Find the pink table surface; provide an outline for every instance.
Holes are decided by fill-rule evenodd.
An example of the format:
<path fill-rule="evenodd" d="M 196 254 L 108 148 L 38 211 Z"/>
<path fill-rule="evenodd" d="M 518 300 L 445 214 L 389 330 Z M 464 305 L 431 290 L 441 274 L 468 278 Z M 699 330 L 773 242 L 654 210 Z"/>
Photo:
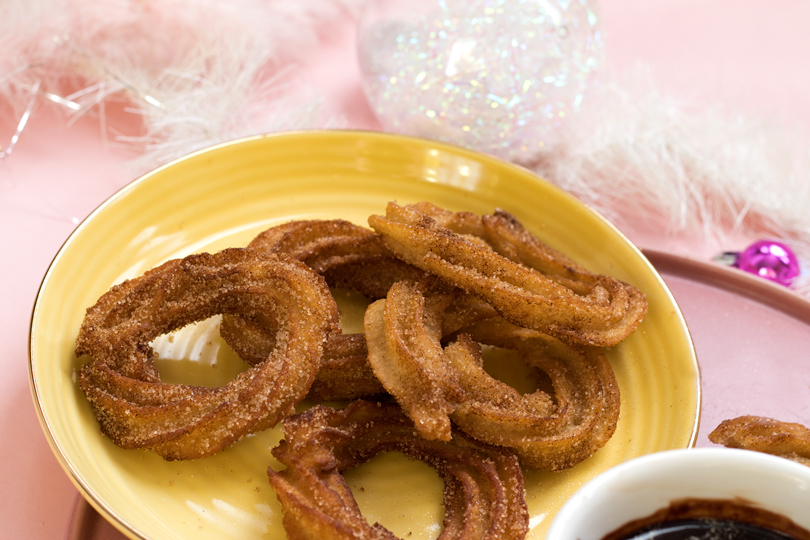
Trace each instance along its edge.
<path fill-rule="evenodd" d="M 0 381 L 0 538 L 57 539 L 67 537 L 78 493 L 50 451 L 38 422 L 30 394 L 27 369 L 28 325 L 37 290 L 52 258 L 80 220 L 113 193 L 135 178 L 125 165 L 132 156 L 106 141 L 96 120 L 89 117 L 68 126 L 63 118 L 43 113 L 34 115 L 11 157 L 0 161 L 0 323 L 0 345 L 4 374 Z M 804 22 L 810 18 L 810 3 L 795 0 L 605 0 L 600 3 L 609 61 L 614 68 L 627 69 L 638 63 L 649 65 L 666 91 L 708 103 L 721 103 L 734 110 L 810 126 L 810 71 L 805 68 L 810 43 Z M 704 421 L 697 444 L 706 445 L 705 435 L 723 415 L 748 413 L 765 414 L 793 421 L 810 422 L 808 363 L 801 361 L 809 341 L 806 322 L 743 295 L 704 282 L 690 273 L 665 275 L 690 324 L 703 370 Z M 323 45 L 301 69 L 302 79 L 327 90 L 327 110 L 345 118 L 349 127 L 378 129 L 361 90 L 354 54 L 353 22 L 337 21 Z M 664 251 L 688 251 L 689 246 L 652 230 L 625 231 L 641 247 Z M 14 123 L 0 123 L 0 138 L 4 144 L 14 131 Z"/>

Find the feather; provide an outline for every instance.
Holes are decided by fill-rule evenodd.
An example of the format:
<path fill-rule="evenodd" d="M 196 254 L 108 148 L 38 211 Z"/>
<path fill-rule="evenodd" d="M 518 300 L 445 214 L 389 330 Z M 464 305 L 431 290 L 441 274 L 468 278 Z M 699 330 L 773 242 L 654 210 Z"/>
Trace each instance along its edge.
<path fill-rule="evenodd" d="M 793 248 L 806 270 L 810 260 L 810 154 L 807 135 L 783 125 L 723 110 L 720 106 L 699 107 L 661 92 L 645 69 L 625 74 L 602 74 L 602 83 L 591 91 L 580 114 L 566 125 L 560 143 L 546 152 L 532 167 L 539 174 L 580 198 L 629 233 L 653 227 L 666 235 L 686 238 L 697 251 L 733 251 L 732 243 L 740 238 L 781 240 Z M 809 294 L 807 270 L 794 285 L 796 289 Z"/>
<path fill-rule="evenodd" d="M 87 0 L 8 0 L 0 6 L 0 47 L 16 53 L 5 57 L 0 65 L 0 97 L 13 106 L 12 115 L 21 118 L 34 86 L 69 115 L 97 114 L 104 134 L 119 143 L 137 147 L 142 151 L 132 165 L 138 170 L 146 170 L 191 151 L 229 139 L 283 129 L 337 125 L 340 119 L 324 118 L 318 110 L 323 98 L 311 89 L 293 97 L 285 91 L 291 83 L 291 66 L 317 44 L 328 22 L 339 16 L 356 16 L 361 0 L 235 0 L 228 2 L 208 0 L 163 0 L 159 1 L 117 0 L 98 2 Z M 134 115 L 115 127 L 108 120 L 107 109 L 117 106 Z"/>
<path fill-rule="evenodd" d="M 289 91 L 295 80 L 294 66 L 329 32 L 329 23 L 340 17 L 357 17 L 364 0 L 152 0 L 6 0 L 0 6 L 0 99 L 18 132 L 1 141 L 7 156 L 25 126 L 25 119 L 43 103 L 65 113 L 69 122 L 81 115 L 97 115 L 102 133 L 114 143 L 137 149 L 132 166 L 141 172 L 203 147 L 239 137 L 288 129 L 343 126 L 342 118 L 326 118 L 320 106 L 325 98 L 314 89 Z M 806 268 L 795 289 L 810 297 L 810 151 L 806 134 L 713 107 L 700 108 L 659 91 L 649 74 L 642 70 L 628 74 L 602 73 L 580 112 L 563 125 L 560 140 L 528 166 L 575 195 L 628 231 L 657 228 L 668 235 L 687 238 L 697 251 L 731 251 L 739 238 L 771 238 L 789 243 Z"/>

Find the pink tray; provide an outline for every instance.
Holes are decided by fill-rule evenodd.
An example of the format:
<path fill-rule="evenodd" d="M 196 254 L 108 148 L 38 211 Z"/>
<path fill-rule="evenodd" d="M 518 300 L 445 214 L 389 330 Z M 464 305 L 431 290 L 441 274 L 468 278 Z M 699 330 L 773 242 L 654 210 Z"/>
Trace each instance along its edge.
<path fill-rule="evenodd" d="M 646 249 L 645 254 L 665 280 L 682 310 L 694 341 L 701 369 L 702 389 L 702 414 L 697 446 L 712 446 L 706 436 L 724 419 L 749 414 L 777 418 L 781 420 L 810 424 L 810 302 L 783 287 L 735 269 Z M 78 496 L 71 524 L 67 533 L 67 540 L 124 540 L 124 536 L 108 523 L 82 498 Z"/>
<path fill-rule="evenodd" d="M 683 312 L 694 341 L 701 370 L 702 386 L 702 414 L 697 446 L 712 446 L 706 437 L 722 420 L 743 415 L 767 416 L 786 421 L 810 424 L 810 302 L 787 288 L 733 268 L 645 250 L 645 254 L 666 281 Z"/>

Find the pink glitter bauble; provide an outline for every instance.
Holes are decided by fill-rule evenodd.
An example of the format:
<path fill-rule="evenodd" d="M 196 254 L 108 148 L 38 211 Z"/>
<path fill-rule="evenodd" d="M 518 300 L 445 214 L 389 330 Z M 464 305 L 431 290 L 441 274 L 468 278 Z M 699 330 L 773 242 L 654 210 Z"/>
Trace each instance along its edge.
<path fill-rule="evenodd" d="M 603 62 L 604 50 L 596 0 L 369 0 L 364 7 L 358 26 L 357 49 L 364 91 L 375 114 L 385 130 L 452 143 L 517 162 L 531 162 L 558 142 L 561 130 L 570 117 L 576 114 L 594 82 L 596 73 Z"/>
<path fill-rule="evenodd" d="M 752 244 L 739 254 L 735 266 L 745 271 L 789 287 L 797 276 L 801 273 L 797 258 L 793 251 L 783 243 L 770 240 L 761 240 Z"/>

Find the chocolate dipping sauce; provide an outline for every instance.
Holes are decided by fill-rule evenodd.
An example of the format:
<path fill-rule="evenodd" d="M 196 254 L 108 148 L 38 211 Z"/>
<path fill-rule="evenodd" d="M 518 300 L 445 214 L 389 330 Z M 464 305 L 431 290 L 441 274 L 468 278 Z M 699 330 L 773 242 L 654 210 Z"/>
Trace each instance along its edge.
<path fill-rule="evenodd" d="M 632 521 L 606 536 L 605 540 L 810 540 L 810 531 L 800 527 L 787 517 L 759 508 L 743 500 L 685 499 L 672 502 L 669 507 L 660 510 L 647 517 Z"/>

